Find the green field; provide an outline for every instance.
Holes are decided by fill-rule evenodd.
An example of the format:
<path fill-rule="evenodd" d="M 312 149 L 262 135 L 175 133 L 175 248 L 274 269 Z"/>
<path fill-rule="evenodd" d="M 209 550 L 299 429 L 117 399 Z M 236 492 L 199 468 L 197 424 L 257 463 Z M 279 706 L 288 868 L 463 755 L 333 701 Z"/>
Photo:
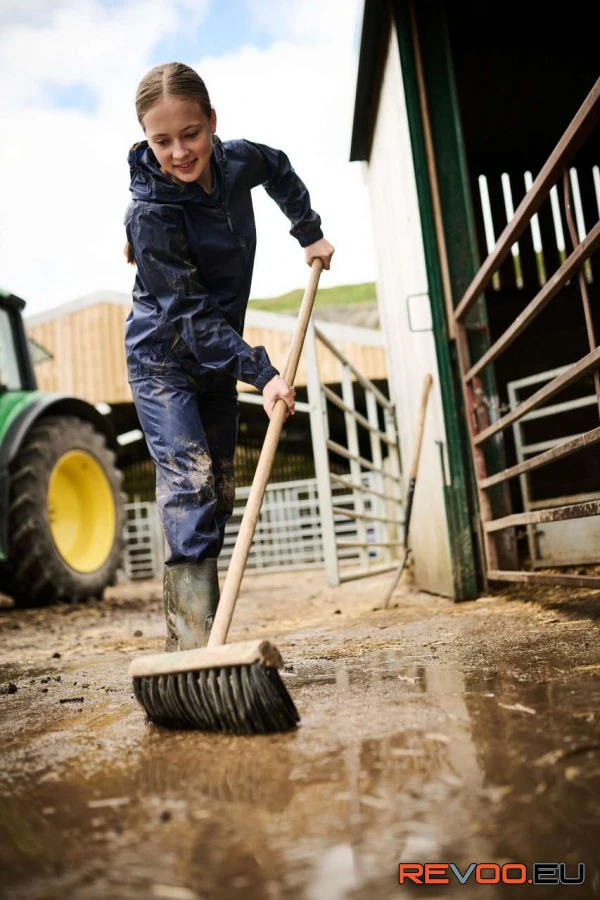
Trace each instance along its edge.
<path fill-rule="evenodd" d="M 367 304 L 376 302 L 376 287 L 374 282 L 349 285 L 319 289 L 315 303 L 315 310 L 334 307 Z M 299 308 L 303 294 L 303 289 L 298 289 L 277 297 L 261 299 L 250 299 L 249 308 L 255 310 L 263 310 L 278 313 L 295 313 Z"/>

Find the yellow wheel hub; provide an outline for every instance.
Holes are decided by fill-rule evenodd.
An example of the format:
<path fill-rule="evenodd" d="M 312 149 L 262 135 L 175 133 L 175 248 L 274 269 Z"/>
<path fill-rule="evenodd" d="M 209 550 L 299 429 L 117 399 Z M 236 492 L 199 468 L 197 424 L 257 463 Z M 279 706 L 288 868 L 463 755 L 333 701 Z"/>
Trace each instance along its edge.
<path fill-rule="evenodd" d="M 114 544 L 116 523 L 116 513 L 113 492 L 104 471 L 94 457 L 83 451 L 77 450 L 68 452 L 58 459 L 51 474 L 48 491 L 48 513 L 52 537 L 59 553 L 70 567 L 79 573 L 92 573 L 101 567 L 107 559 Z"/>

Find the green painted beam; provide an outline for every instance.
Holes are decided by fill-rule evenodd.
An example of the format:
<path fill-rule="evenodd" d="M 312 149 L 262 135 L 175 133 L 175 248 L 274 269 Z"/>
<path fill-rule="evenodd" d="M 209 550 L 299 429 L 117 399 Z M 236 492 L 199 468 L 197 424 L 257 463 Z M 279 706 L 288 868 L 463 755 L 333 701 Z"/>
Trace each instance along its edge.
<path fill-rule="evenodd" d="M 448 335 L 439 258 L 435 228 L 411 33 L 409 10 L 406 3 L 395 0 L 393 7 L 394 21 L 398 39 L 419 205 L 428 282 L 447 443 L 447 448 L 451 483 L 447 495 L 456 598 L 464 600 L 478 596 L 477 560 L 474 536 L 474 517 L 473 498 L 470 494 L 471 473 L 467 445 L 457 367 Z M 440 14 L 434 10 L 427 22 L 428 40 L 432 29 L 441 27 Z"/>

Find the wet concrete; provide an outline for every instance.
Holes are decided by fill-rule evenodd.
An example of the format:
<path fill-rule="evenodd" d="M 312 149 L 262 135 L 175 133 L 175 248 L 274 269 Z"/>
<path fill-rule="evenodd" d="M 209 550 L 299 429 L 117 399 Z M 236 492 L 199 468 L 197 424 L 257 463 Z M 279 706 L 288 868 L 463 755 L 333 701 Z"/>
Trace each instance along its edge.
<path fill-rule="evenodd" d="M 0 729 L 3 763 L 0 775 L 0 895 L 4 898 L 172 898 L 306 898 L 312 900 L 403 897 L 586 898 L 600 896 L 598 842 L 600 835 L 600 705 L 599 596 L 583 592 L 511 593 L 457 606 L 442 598 L 399 591 L 390 610 L 374 610 L 388 583 L 385 576 L 329 590 L 321 573 L 247 577 L 232 638 L 273 637 L 286 659 L 285 681 L 302 715 L 301 727 L 293 734 L 246 738 L 167 732 L 146 723 L 125 674 L 131 656 L 160 649 L 163 628 L 158 585 L 122 586 L 100 604 L 35 611 L 1 610 Z M 586 882 L 580 886 L 476 885 L 473 877 L 462 888 L 451 874 L 449 885 L 398 886 L 399 862 L 455 863 L 463 871 L 472 863 L 565 863 L 570 876 L 585 862 Z"/>

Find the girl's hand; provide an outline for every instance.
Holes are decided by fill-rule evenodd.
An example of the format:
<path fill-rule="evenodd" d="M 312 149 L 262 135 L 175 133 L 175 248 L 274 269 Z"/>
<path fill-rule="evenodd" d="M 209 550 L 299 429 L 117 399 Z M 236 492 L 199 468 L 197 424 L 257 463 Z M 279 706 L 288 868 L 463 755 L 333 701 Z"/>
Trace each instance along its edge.
<path fill-rule="evenodd" d="M 305 248 L 305 261 L 310 267 L 314 259 L 319 258 L 323 261 L 323 266 L 325 270 L 329 270 L 332 256 L 336 250 L 324 237 Z"/>
<path fill-rule="evenodd" d="M 296 393 L 295 388 L 289 386 L 282 376 L 278 375 L 272 378 L 265 386 L 262 391 L 263 401 L 263 407 L 270 420 L 276 401 L 280 398 L 286 401 L 287 407 L 286 419 L 295 413 L 295 397 Z"/>

